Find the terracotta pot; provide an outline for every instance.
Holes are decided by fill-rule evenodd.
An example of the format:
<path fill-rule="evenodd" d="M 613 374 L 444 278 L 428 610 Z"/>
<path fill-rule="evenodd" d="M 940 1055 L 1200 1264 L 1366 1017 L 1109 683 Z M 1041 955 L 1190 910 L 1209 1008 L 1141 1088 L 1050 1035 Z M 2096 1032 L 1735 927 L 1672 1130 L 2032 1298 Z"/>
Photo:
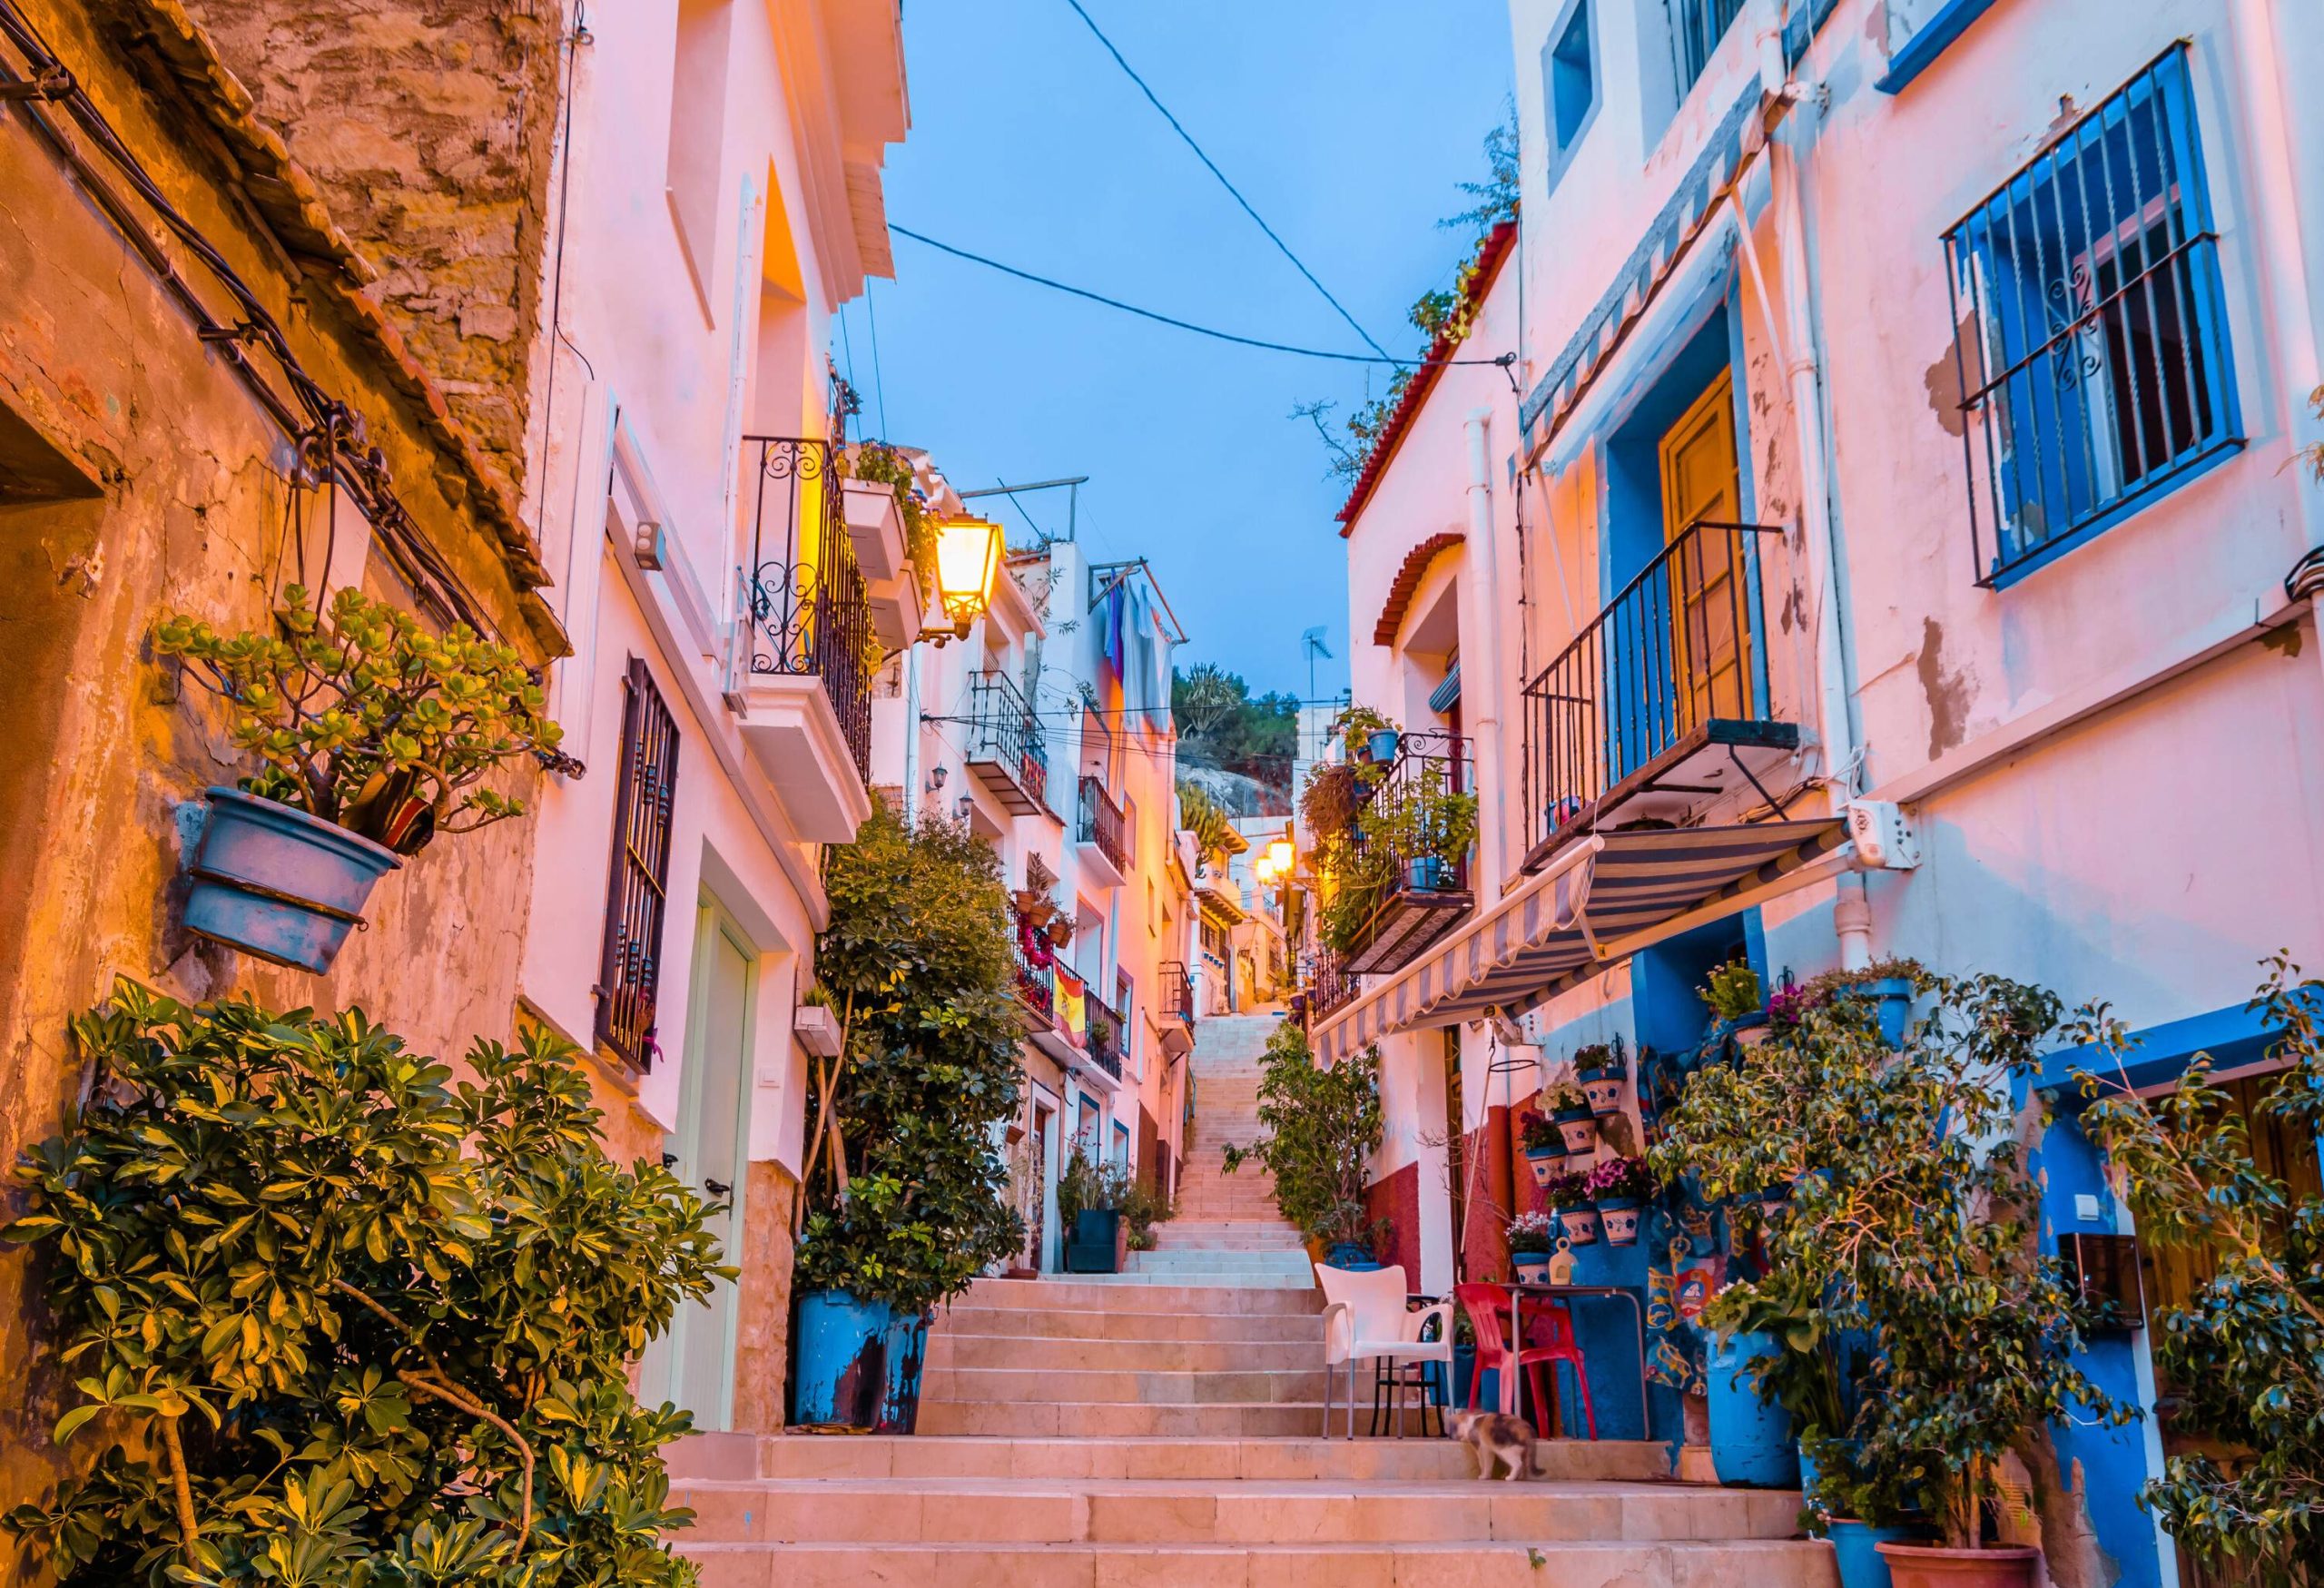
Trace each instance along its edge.
<path fill-rule="evenodd" d="M 1969 1550 L 1919 1544 L 1881 1543 L 1876 1548 L 1889 1565 L 1895 1588 L 2032 1588 L 2041 1553 L 2037 1549 L 2019 1546 Z"/>

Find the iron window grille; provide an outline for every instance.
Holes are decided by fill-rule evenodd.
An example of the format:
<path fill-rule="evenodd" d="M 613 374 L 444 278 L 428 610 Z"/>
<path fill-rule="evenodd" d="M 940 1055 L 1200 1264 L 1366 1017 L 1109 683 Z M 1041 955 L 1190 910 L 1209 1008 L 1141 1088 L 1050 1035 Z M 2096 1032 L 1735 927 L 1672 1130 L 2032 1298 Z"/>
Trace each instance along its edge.
<path fill-rule="evenodd" d="M 1682 101 L 1705 71 L 1713 54 L 1743 9 L 1745 0 L 1665 0 L 1671 25 L 1678 98 Z"/>
<path fill-rule="evenodd" d="M 600 972 L 596 988 L 596 1041 L 640 1071 L 650 1067 L 654 1051 L 659 962 L 667 904 L 666 890 L 679 743 L 675 721 L 642 658 L 631 657 L 624 682 L 622 754 Z"/>
<path fill-rule="evenodd" d="M 2223 449 L 2240 445 L 2214 230 L 2191 92 L 2186 44 L 2175 45 L 2062 134 L 1945 234 L 1976 580 L 1986 587 L 2102 529 Z"/>
<path fill-rule="evenodd" d="M 872 684 L 880 652 L 872 636 L 868 591 L 845 526 L 841 478 L 831 442 L 814 439 L 745 435 L 743 439 L 744 487 L 751 494 L 751 547 L 741 592 L 752 617 L 744 654 L 752 674 L 818 676 L 861 775 L 869 776 Z"/>

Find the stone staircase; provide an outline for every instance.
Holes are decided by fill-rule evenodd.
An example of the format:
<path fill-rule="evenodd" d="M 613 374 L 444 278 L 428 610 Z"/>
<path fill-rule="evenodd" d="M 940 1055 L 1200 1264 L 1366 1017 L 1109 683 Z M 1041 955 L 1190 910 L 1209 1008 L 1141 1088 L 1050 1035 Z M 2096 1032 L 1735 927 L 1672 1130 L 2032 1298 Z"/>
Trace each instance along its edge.
<path fill-rule="evenodd" d="M 698 1524 L 678 1540 L 709 1588 L 1110 1588 L 1131 1584 L 1365 1588 L 1835 1588 L 1829 1545 L 1793 1540 L 1797 1495 L 1700 1488 L 1669 1482 L 1665 1448 L 1647 1442 L 1556 1442 L 1541 1447 L 1546 1482 L 1480 1484 L 1465 1447 L 1439 1437 L 1322 1439 L 1322 1306 L 1296 1233 L 1275 1214 L 1264 1174 L 1220 1175 L 1217 1146 L 1252 1139 L 1257 1053 L 1272 1018 L 1207 1020 L 1199 1029 L 1196 1145 L 1187 1150 L 1180 1215 L 1131 1276 L 977 1281 L 931 1328 L 917 1437 L 713 1435 L 692 1437 L 672 1453 L 672 1504 L 694 1508 Z"/>

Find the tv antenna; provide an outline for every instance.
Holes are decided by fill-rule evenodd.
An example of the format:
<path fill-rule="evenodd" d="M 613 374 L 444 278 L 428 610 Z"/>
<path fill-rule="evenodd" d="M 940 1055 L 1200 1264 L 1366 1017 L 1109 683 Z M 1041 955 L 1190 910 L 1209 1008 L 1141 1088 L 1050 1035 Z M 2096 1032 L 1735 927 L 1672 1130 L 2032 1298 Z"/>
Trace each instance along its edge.
<path fill-rule="evenodd" d="M 1302 633 L 1301 641 L 1310 676 L 1309 699 L 1315 698 L 1316 694 L 1315 665 L 1317 658 L 1334 659 L 1326 641 L 1327 627 L 1319 625 L 1308 628 Z"/>

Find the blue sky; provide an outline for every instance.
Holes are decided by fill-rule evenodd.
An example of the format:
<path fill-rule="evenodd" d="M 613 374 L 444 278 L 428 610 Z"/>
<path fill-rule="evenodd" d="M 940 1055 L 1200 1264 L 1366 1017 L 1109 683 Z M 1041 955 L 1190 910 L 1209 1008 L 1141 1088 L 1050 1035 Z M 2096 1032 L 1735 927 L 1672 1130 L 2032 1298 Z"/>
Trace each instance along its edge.
<path fill-rule="evenodd" d="M 1079 537 L 1099 558 L 1147 555 L 1192 638 L 1180 660 L 1216 660 L 1264 688 L 1307 689 L 1300 631 L 1324 623 L 1337 659 L 1316 670 L 1325 694 L 1345 684 L 1344 563 L 1332 515 L 1344 496 L 1311 428 L 1287 417 L 1295 401 L 1336 398 L 1344 415 L 1386 371 L 1234 348 L 1021 283 L 897 238 L 897 277 L 847 308 L 839 357 L 865 399 L 861 431 L 930 449 L 957 487 L 1081 475 Z M 1367 350 L 1184 146 L 1063 0 L 908 0 L 903 20 L 914 125 L 888 164 L 887 206 L 894 222 L 973 252 L 1187 320 L 1275 340 L 1354 352 Z M 1091 15 L 1252 203 L 1374 338 L 1400 357 L 1418 350 L 1404 311 L 1422 291 L 1449 282 L 1469 239 L 1433 223 L 1465 205 L 1454 184 L 1484 176 L 1482 137 L 1502 113 L 1512 73 L 1505 0 L 1082 0 Z M 1064 530 L 1064 491 L 1022 498 L 1043 529 Z M 992 498 L 1016 538 L 1027 527 L 1007 498 Z"/>

